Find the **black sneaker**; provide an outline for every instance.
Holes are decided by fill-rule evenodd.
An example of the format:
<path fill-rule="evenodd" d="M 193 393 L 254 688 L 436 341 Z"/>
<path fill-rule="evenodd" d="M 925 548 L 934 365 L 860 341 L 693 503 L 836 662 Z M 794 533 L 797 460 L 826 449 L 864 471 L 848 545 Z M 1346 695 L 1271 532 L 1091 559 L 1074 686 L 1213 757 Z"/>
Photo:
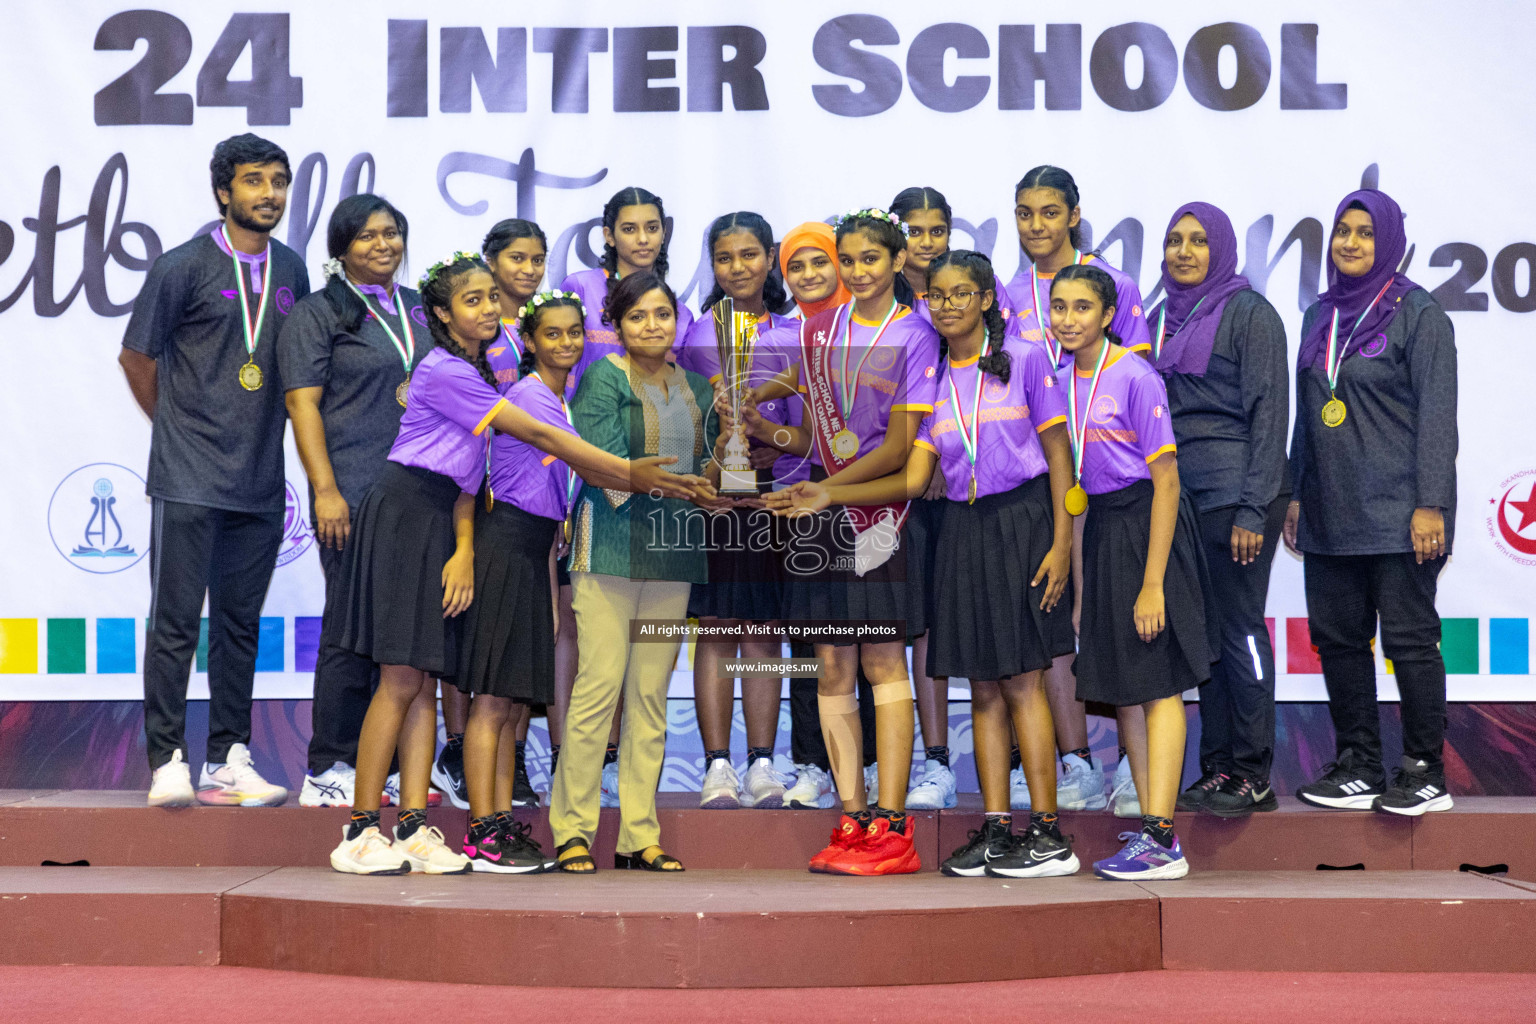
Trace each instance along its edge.
<path fill-rule="evenodd" d="M 941 866 L 941 873 L 954 877 L 979 877 L 985 874 L 988 862 L 1012 853 L 1019 839 L 1012 834 L 1009 821 L 997 818 L 987 818 L 981 829 L 969 831 L 967 843 L 955 851 Z"/>
<path fill-rule="evenodd" d="M 448 742 L 433 763 L 431 775 L 431 785 L 443 793 L 454 807 L 464 810 L 469 808 L 467 785 L 464 774 L 462 740 L 455 739 Z"/>
<path fill-rule="evenodd" d="M 467 839 L 464 852 L 470 857 L 474 871 L 509 874 L 540 873 L 546 869 L 547 859 L 538 844 L 530 838 L 531 827 L 524 823 L 514 822 L 476 844 L 472 836 Z"/>
<path fill-rule="evenodd" d="M 1044 826 L 1039 821 L 1032 821 L 1028 831 L 1020 837 L 1009 854 L 989 861 L 986 866 L 986 874 L 993 877 L 1024 878 L 1055 877 L 1076 874 L 1080 867 L 1070 841 L 1061 834 L 1058 825 Z"/>
<path fill-rule="evenodd" d="M 1269 782 L 1237 777 L 1226 777 L 1222 784 L 1207 796 L 1200 810 L 1222 818 L 1236 818 L 1245 817 L 1257 811 L 1274 811 L 1278 809 L 1278 800 Z"/>
<path fill-rule="evenodd" d="M 527 771 L 524 751 L 520 748 L 516 753 L 513 782 L 512 806 L 536 808 L 540 806 L 540 797 L 531 785 Z"/>
<path fill-rule="evenodd" d="M 1351 756 L 1347 753 L 1337 761 L 1325 765 L 1325 774 L 1315 782 L 1299 787 L 1296 794 L 1301 801 L 1321 808 L 1366 810 L 1372 808 L 1375 799 L 1385 793 L 1384 776 L 1378 771 L 1372 772 L 1354 768 Z"/>
<path fill-rule="evenodd" d="M 1214 768 L 1208 768 L 1196 782 L 1179 794 L 1176 804 L 1176 811 L 1196 811 L 1202 807 L 1210 795 L 1216 791 L 1229 778 L 1226 773 Z"/>
<path fill-rule="evenodd" d="M 1427 812 L 1447 810 L 1453 807 L 1453 801 L 1445 786 L 1443 767 L 1431 768 L 1426 762 L 1405 757 L 1401 767 L 1395 771 L 1392 786 L 1372 802 L 1372 809 L 1405 816 L 1418 816 Z"/>

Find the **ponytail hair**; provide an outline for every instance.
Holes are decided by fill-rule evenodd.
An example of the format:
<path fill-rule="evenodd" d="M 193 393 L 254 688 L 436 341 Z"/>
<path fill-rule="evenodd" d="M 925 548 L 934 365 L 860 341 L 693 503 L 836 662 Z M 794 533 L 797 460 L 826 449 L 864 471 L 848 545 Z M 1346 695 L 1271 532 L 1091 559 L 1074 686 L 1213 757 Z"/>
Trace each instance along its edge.
<path fill-rule="evenodd" d="M 1079 206 L 1079 192 L 1072 175 L 1064 169 L 1050 165 L 1040 165 L 1028 171 L 1015 187 L 1015 197 L 1016 201 L 1021 193 L 1029 189 L 1046 188 L 1057 191 L 1063 198 L 1069 212 Z M 1069 229 L 1069 239 L 1075 249 L 1082 250 L 1080 226 L 1074 226 Z"/>
<path fill-rule="evenodd" d="M 993 295 L 992 306 L 983 311 L 982 318 L 986 333 L 986 348 L 978 362 L 979 370 L 1007 384 L 1011 375 L 1011 358 L 1003 348 L 1006 331 L 1006 323 L 1002 315 L 993 265 L 986 255 L 970 250 L 949 250 L 933 258 L 927 270 L 927 287 L 931 288 L 933 279 L 942 269 L 951 268 L 961 271 L 969 278 L 980 294 L 989 293 Z M 947 358 L 949 342 L 940 335 L 941 360 Z"/>
<path fill-rule="evenodd" d="M 437 345 L 473 366 L 488 385 L 495 388 L 497 384 L 494 373 L 488 363 L 483 346 L 474 358 L 454 339 L 443 322 L 434 312 L 439 309 L 451 311 L 451 300 L 471 273 L 477 270 L 490 274 L 488 266 L 480 254 L 456 252 L 445 260 L 429 268 L 420 283 L 420 293 L 431 336 Z"/>
<path fill-rule="evenodd" d="M 606 203 L 602 212 L 602 227 L 611 232 L 616 226 L 619 213 L 624 207 L 652 205 L 656 208 L 663 225 L 663 238 L 652 270 L 665 281 L 669 268 L 668 257 L 669 239 L 665 224 L 666 218 L 662 198 L 641 187 L 630 186 L 614 194 Z M 611 291 L 618 268 L 618 255 L 616 247 L 607 243 L 605 238 L 601 262 L 601 267 L 608 272 Z"/>
<path fill-rule="evenodd" d="M 721 237 L 735 232 L 746 231 L 751 233 L 763 247 L 770 266 L 762 294 L 765 308 L 774 313 L 783 314 L 791 305 L 779 268 L 779 261 L 773 257 L 774 239 L 772 228 L 761 215 L 749 210 L 719 216 L 710 227 L 707 238 L 707 251 L 711 266 L 713 266 L 713 248 Z M 713 285 L 702 304 L 701 312 L 706 312 L 725 295 L 717 279 L 712 277 Z"/>
<path fill-rule="evenodd" d="M 404 215 L 384 198 L 370 193 L 360 193 L 342 199 L 333 211 L 327 226 L 327 253 L 331 260 L 340 261 L 375 212 L 386 212 L 393 218 L 403 243 L 408 242 L 408 224 Z M 328 268 L 329 277 L 322 293 L 337 317 L 339 326 L 347 333 L 356 334 L 368 313 L 367 305 L 348 284 L 344 270 L 337 269 L 333 274 Z"/>
<path fill-rule="evenodd" d="M 927 210 L 939 210 L 947 228 L 952 226 L 952 209 L 944 195 L 932 186 L 914 186 L 903 190 L 892 200 L 889 210 L 904 222 L 911 213 Z M 916 299 L 904 275 L 898 275 L 896 294 L 897 300 L 910 306 L 915 304 Z"/>
<path fill-rule="evenodd" d="M 488 264 L 495 261 L 499 254 L 516 240 L 528 238 L 536 239 L 547 254 L 548 248 L 547 238 L 538 224 L 529 220 L 518 218 L 509 218 L 497 222 L 486 235 L 482 243 L 481 251 Z"/>
<path fill-rule="evenodd" d="M 535 369 L 535 358 L 531 343 L 544 314 L 553 309 L 570 308 L 577 311 L 579 319 L 584 321 L 586 313 L 583 303 L 577 293 L 554 291 L 541 293 L 534 298 L 542 298 L 544 302 L 538 303 L 531 301 L 519 310 L 519 333 L 524 341 L 523 353 L 518 366 L 519 379 Z"/>
<path fill-rule="evenodd" d="M 1052 283 L 1052 295 L 1056 286 L 1064 281 L 1080 280 L 1088 284 L 1092 288 L 1105 310 L 1117 309 L 1118 297 L 1114 281 L 1106 271 L 1090 264 L 1072 264 L 1058 271 Z M 1104 332 L 1106 340 L 1119 345 L 1122 341 L 1107 325 Z"/>

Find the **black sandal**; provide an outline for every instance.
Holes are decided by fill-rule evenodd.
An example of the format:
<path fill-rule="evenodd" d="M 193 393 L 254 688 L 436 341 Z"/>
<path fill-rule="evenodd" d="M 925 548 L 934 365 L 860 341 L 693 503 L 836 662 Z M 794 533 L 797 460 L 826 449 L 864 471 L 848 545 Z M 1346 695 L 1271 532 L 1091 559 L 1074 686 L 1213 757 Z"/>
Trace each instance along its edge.
<path fill-rule="evenodd" d="M 556 870 L 577 874 L 587 874 L 596 872 L 595 861 L 590 854 L 590 843 L 578 837 L 559 845 L 555 852 L 556 856 L 553 866 Z M 576 847 L 580 847 L 588 852 L 567 858 L 560 857 L 566 851 Z"/>
<path fill-rule="evenodd" d="M 649 861 L 644 860 L 641 855 L 644 851 L 629 854 L 615 854 L 615 869 L 626 869 L 673 873 L 681 872 L 686 869 L 679 860 L 663 852 L 659 852 Z"/>

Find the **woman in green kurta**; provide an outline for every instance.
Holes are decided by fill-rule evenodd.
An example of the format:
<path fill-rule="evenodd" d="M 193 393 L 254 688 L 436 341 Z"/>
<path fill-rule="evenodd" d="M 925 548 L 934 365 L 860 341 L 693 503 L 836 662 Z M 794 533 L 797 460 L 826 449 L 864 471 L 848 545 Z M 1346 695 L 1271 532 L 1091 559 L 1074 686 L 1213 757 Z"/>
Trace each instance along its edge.
<path fill-rule="evenodd" d="M 625 706 L 619 752 L 620 831 L 615 866 L 675 871 L 683 865 L 662 851 L 654 801 L 666 742 L 666 691 L 679 644 L 678 637 L 631 643 L 632 619 L 684 623 L 691 584 L 706 582 L 706 511 L 687 502 L 584 486 L 575 503 L 570 565 L 580 658 L 551 800 L 550 820 L 562 871 L 594 871 L 589 848 L 598 823 L 601 758 L 621 690 Z M 625 277 L 610 291 L 606 312 L 626 352 L 606 355 L 587 368 L 572 406 L 575 427 L 584 439 L 608 452 L 676 456 L 669 470 L 717 477 L 718 459 L 711 457 L 718 435 L 712 388 L 704 378 L 666 361 L 676 336 L 676 298 L 665 282 L 649 271 Z"/>

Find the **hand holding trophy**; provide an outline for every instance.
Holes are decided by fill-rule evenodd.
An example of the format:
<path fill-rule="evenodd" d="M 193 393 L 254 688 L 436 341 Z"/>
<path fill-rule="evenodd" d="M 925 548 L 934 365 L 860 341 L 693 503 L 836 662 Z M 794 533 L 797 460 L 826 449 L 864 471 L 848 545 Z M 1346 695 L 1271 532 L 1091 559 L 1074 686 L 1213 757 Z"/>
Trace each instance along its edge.
<path fill-rule="evenodd" d="M 737 311 L 729 296 L 719 299 L 712 308 L 722 384 L 730 414 L 728 420 L 730 435 L 725 442 L 721 468 L 719 494 L 736 498 L 756 498 L 758 494 L 758 476 L 752 465 L 742 413 L 751 385 L 751 374 L 757 337 L 757 319 L 753 314 Z"/>

